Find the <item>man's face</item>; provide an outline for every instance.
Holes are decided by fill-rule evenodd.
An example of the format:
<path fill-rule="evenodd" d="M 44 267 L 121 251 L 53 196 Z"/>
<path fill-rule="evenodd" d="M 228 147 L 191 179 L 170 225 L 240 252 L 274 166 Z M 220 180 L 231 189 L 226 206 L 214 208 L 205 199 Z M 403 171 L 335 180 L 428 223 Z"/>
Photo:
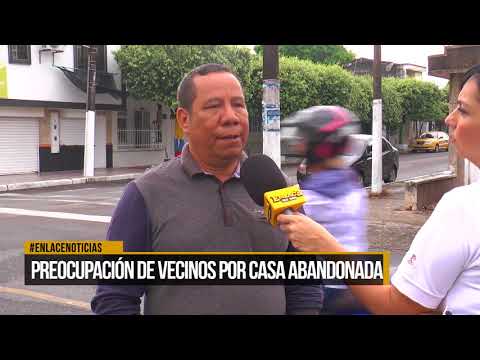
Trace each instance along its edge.
<path fill-rule="evenodd" d="M 190 113 L 184 109 L 179 112 L 178 120 L 188 138 L 189 145 L 193 153 L 203 162 L 216 166 L 227 164 L 240 158 L 243 149 L 248 139 L 249 129 L 248 114 L 241 85 L 234 75 L 226 72 L 212 73 L 203 76 L 195 76 L 193 80 L 195 88 L 195 96 Z"/>

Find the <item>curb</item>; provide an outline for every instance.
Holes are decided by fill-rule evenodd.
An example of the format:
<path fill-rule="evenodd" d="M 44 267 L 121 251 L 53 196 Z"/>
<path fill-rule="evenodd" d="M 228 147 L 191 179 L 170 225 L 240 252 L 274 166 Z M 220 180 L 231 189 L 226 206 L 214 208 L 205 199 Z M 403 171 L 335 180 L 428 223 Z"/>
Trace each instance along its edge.
<path fill-rule="evenodd" d="M 82 177 L 77 178 L 49 180 L 38 181 L 8 184 L 4 185 L 0 185 L 0 192 L 7 192 L 23 190 L 44 188 L 51 187 L 71 185 L 76 185 L 89 183 L 104 182 L 110 182 L 126 180 L 132 180 L 142 175 L 144 173 L 132 173 L 128 174 L 121 174 L 106 176 Z"/>
<path fill-rule="evenodd" d="M 406 180 L 401 180 L 391 183 L 386 183 L 382 185 L 382 189 L 384 190 L 388 190 L 392 192 L 404 192 L 406 189 Z M 366 191 L 370 193 L 371 189 L 371 186 L 369 186 L 364 188 Z"/>

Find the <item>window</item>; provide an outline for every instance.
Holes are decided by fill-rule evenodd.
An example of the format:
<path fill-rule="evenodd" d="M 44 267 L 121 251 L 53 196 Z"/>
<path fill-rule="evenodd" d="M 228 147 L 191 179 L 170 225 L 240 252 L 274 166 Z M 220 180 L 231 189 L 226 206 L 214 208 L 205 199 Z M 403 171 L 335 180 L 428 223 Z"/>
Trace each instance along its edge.
<path fill-rule="evenodd" d="M 135 111 L 135 144 L 137 148 L 142 148 L 149 147 L 151 138 L 150 133 L 150 113 L 145 111 Z"/>
<path fill-rule="evenodd" d="M 88 64 L 88 48 L 84 46 L 80 45 L 74 45 L 74 64 L 75 70 L 79 69 L 83 70 L 87 70 Z M 96 57 L 96 67 L 97 71 L 102 72 L 107 72 L 106 53 L 106 45 L 88 45 L 97 48 Z"/>
<path fill-rule="evenodd" d="M 420 138 L 423 139 L 432 139 L 435 137 L 430 133 L 425 133 L 421 135 Z"/>
<path fill-rule="evenodd" d="M 9 61 L 9 63 L 14 64 L 23 64 L 30 65 L 31 63 L 31 46 L 29 45 L 8 45 Z"/>

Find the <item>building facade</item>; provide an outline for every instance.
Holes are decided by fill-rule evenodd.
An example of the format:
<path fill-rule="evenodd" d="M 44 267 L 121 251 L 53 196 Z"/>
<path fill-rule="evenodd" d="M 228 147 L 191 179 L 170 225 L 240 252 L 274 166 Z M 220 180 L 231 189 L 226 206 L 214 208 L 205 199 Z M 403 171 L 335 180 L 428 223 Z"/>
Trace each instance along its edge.
<path fill-rule="evenodd" d="M 399 64 L 391 62 L 386 61 L 382 61 L 381 64 L 382 77 L 414 78 L 418 79 L 422 79 L 426 72 L 426 68 L 422 66 L 407 63 L 403 64 Z M 373 75 L 373 60 L 366 58 L 359 58 L 350 63 L 343 67 L 355 75 Z"/>
<path fill-rule="evenodd" d="M 428 131 L 434 126 L 434 122 L 408 122 L 402 126 L 402 129 L 393 133 L 387 133 L 385 125 L 384 128 L 383 135 L 387 137 L 396 147 L 403 151 L 408 151 L 408 144 L 415 138 L 418 131 Z M 413 78 L 421 80 L 426 72 L 426 68 L 418 65 L 406 63 L 402 64 L 385 61 L 381 61 L 381 69 L 382 77 Z M 373 60 L 366 58 L 359 58 L 344 66 L 345 69 L 351 72 L 355 75 L 373 75 Z"/>
<path fill-rule="evenodd" d="M 0 45 L 0 175 L 39 172 L 83 169 L 85 125 L 87 48 L 81 45 Z M 163 161 L 165 157 L 173 157 L 174 119 L 169 109 L 159 104 L 128 97 L 122 86 L 121 73 L 113 54 L 121 45 L 91 45 L 97 48 L 96 110 L 95 129 L 95 168 L 129 167 L 154 165 Z"/>

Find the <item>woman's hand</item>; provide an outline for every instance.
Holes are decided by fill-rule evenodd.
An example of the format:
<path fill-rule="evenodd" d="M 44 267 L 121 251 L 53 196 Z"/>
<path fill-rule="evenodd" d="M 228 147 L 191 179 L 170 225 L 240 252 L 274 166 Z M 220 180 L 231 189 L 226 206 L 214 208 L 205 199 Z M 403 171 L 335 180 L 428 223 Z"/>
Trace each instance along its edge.
<path fill-rule="evenodd" d="M 296 249 L 306 252 L 344 252 L 346 251 L 324 227 L 308 217 L 300 213 L 296 212 L 292 215 L 288 215 L 282 214 L 278 216 L 277 221 L 281 230 L 287 235 L 288 239 Z"/>

